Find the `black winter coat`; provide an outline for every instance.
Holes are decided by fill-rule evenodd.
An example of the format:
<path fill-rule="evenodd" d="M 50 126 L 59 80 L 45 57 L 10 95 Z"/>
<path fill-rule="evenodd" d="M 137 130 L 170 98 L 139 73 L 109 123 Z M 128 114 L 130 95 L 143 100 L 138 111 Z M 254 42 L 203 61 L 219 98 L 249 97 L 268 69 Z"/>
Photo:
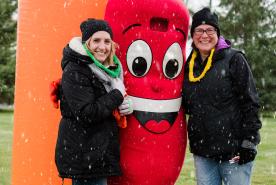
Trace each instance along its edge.
<path fill-rule="evenodd" d="M 88 178 L 114 176 L 121 175 L 119 163 L 119 141 L 118 128 L 112 112 L 115 109 L 122 103 L 123 97 L 118 89 L 113 89 L 108 94 L 102 83 L 95 76 L 87 65 L 93 61 L 87 56 L 82 55 L 76 52 L 68 46 L 63 50 L 62 69 L 63 71 L 60 92 L 61 103 L 60 104 L 62 118 L 60 122 L 56 147 L 55 159 L 59 174 L 63 178 Z"/>
<path fill-rule="evenodd" d="M 188 127 L 188 134 L 191 152 L 197 155 L 218 160 L 228 160 L 237 154 L 243 140 L 248 140 L 257 145 L 260 141 L 259 129 L 261 128 L 261 123 L 258 117 L 259 102 L 252 74 L 245 58 L 241 52 L 229 48 L 217 51 L 214 55 L 212 66 L 203 78 L 198 82 L 190 82 L 188 77 L 189 71 L 189 63 L 192 55 L 190 55 L 185 65 L 185 73 L 183 89 L 183 103 L 187 114 L 189 114 Z M 194 76 L 199 76 L 202 72 L 205 66 L 206 61 L 203 63 L 199 54 L 195 61 L 194 72 Z"/>

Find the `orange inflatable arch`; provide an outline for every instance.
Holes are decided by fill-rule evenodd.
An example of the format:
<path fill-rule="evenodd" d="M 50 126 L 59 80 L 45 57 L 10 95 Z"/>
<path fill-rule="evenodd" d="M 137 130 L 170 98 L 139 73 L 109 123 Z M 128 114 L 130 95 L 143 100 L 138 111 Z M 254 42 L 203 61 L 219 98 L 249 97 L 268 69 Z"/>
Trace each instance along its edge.
<path fill-rule="evenodd" d="M 49 82 L 60 77 L 61 73 L 60 64 L 63 48 L 72 37 L 80 34 L 79 26 L 80 22 L 89 17 L 103 18 L 107 0 L 45 0 L 41 1 L 35 0 L 21 1 L 19 3 L 19 8 L 17 42 L 16 84 L 15 95 L 14 129 L 12 161 L 12 185 L 54 185 L 61 184 L 61 180 L 58 176 L 54 160 L 54 153 L 58 127 L 60 116 L 59 110 L 53 108 L 49 99 Z M 65 184 L 70 184 L 70 181 L 66 181 Z"/>

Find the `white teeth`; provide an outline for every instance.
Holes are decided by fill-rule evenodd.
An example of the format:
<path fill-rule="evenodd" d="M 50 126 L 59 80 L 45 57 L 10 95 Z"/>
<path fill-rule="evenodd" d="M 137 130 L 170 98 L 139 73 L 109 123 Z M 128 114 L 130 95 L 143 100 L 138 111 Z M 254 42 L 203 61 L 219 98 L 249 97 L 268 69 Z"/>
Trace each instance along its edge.
<path fill-rule="evenodd" d="M 177 99 L 159 100 L 147 99 L 131 96 L 129 95 L 133 103 L 133 110 L 149 112 L 163 113 L 170 112 L 178 112 L 180 109 L 181 104 L 182 100 L 182 97 L 176 98 Z"/>

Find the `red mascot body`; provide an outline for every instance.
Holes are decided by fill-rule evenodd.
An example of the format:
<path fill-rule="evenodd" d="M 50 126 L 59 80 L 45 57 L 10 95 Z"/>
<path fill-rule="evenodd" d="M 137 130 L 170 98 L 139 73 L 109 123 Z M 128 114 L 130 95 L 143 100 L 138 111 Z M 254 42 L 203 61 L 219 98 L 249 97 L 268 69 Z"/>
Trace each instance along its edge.
<path fill-rule="evenodd" d="M 184 159 L 187 140 L 186 131 L 186 125 L 183 110 L 181 107 L 181 93 L 183 78 L 183 67 L 185 59 L 185 48 L 188 32 L 189 18 L 188 11 L 181 0 L 168 0 L 164 1 L 156 0 L 109 0 L 106 7 L 105 18 L 112 27 L 114 34 L 114 39 L 119 45 L 118 56 L 123 65 L 124 71 L 124 79 L 128 95 L 132 98 L 134 113 L 128 116 L 128 123 L 127 128 L 120 130 L 121 154 L 121 166 L 123 170 L 123 176 L 113 178 L 109 180 L 109 185 L 169 185 L 175 183 L 180 172 Z"/>

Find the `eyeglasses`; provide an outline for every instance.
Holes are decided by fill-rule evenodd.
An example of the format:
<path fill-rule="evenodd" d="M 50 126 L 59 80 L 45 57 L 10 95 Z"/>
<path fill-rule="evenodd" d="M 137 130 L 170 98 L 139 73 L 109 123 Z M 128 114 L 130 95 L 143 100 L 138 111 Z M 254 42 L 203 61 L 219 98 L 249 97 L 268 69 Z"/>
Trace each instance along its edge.
<path fill-rule="evenodd" d="M 205 30 L 200 28 L 194 30 L 195 35 L 200 36 L 204 34 L 205 31 L 207 35 L 211 35 L 215 34 L 217 30 L 214 28 L 209 28 Z"/>

